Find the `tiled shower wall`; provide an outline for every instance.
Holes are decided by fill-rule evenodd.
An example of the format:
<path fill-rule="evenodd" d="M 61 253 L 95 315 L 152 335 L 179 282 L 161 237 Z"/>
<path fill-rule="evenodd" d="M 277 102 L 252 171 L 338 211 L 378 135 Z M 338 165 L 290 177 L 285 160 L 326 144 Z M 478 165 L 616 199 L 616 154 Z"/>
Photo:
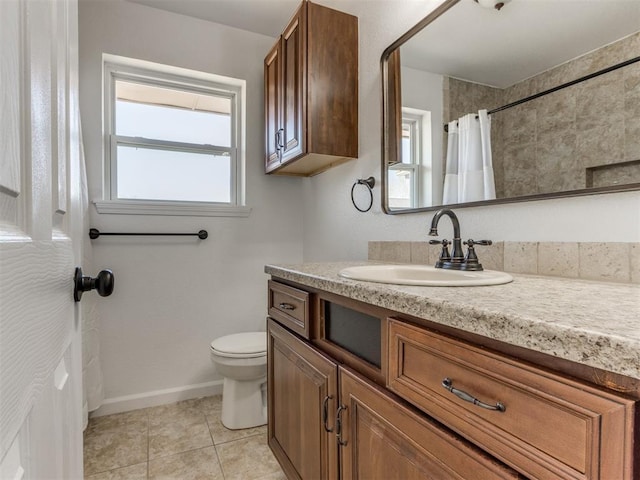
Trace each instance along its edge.
<path fill-rule="evenodd" d="M 492 141 L 495 153 L 493 158 L 497 195 L 509 197 L 640 182 L 640 62 L 537 99 L 492 115 Z M 453 79 L 445 79 L 444 117 L 446 121 L 458 118 L 463 114 L 483 108 L 489 109 L 521 99 L 637 56 L 640 51 L 640 32 L 502 90 Z"/>
<path fill-rule="evenodd" d="M 485 269 L 505 271 L 513 273 L 533 274 L 622 283 L 640 283 L 640 243 L 583 243 L 561 242 L 495 242 L 490 246 L 477 246 L 476 251 L 480 261 Z M 409 263 L 434 265 L 438 258 L 442 248 L 438 245 L 429 245 L 427 241 L 418 242 L 396 241 L 369 241 L 368 246 L 368 260 L 401 263 Z"/>

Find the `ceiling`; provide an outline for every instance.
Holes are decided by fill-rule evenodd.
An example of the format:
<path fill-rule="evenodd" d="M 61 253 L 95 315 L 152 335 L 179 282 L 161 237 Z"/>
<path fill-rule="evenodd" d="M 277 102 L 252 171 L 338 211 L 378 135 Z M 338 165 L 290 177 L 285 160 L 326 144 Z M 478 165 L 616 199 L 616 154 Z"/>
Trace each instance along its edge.
<path fill-rule="evenodd" d="M 502 88 L 509 86 L 634 33 L 640 31 L 640 0 L 512 0 L 499 11 L 483 8 L 471 0 L 462 0 L 401 47 L 402 65 L 417 69 Z M 624 59 L 640 55 L 640 38 L 638 48 L 635 52 L 623 52 Z"/>
<path fill-rule="evenodd" d="M 175 13 L 197 18 L 273 37 L 278 37 L 299 5 L 301 0 L 126 0 L 128 1 Z"/>
<path fill-rule="evenodd" d="M 499 87 L 508 86 L 640 30 L 640 0 L 509 0 L 500 11 L 481 7 L 472 0 L 463 0 L 412 39 L 410 44 L 402 47 L 402 64 L 414 68 Z M 125 0 L 131 2 L 226 25 L 273 37 L 278 37 L 302 0 Z M 379 0 L 315 0 L 340 10 L 340 3 L 349 4 L 349 14 L 364 10 L 377 9 L 383 16 L 385 8 L 397 8 L 400 3 L 407 0 L 383 1 Z"/>

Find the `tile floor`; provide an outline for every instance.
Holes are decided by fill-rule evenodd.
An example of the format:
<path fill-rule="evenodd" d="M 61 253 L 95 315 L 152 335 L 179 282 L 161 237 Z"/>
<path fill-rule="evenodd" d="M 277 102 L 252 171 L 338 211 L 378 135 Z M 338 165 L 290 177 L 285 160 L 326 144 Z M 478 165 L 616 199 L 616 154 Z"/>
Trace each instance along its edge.
<path fill-rule="evenodd" d="M 89 424 L 84 434 L 84 460 L 85 478 L 93 480 L 177 479 L 181 480 L 198 479 L 229 480 L 287 480 L 267 445 L 267 426 L 241 430 L 227 430 L 220 421 L 221 396 L 213 396 L 90 419 Z"/>

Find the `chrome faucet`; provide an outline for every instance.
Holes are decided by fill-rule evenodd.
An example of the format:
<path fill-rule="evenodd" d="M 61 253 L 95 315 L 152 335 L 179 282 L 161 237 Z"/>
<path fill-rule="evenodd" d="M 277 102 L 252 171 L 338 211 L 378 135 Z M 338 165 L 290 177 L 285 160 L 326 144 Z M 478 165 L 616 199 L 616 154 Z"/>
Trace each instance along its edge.
<path fill-rule="evenodd" d="M 442 249 L 440 257 L 435 266 L 437 268 L 471 271 L 480 271 L 484 269 L 479 262 L 473 245 L 492 245 L 492 240 L 485 240 L 475 241 L 471 239 L 463 243 L 468 246 L 467 254 L 464 256 L 462 244 L 459 220 L 453 211 L 449 209 L 441 209 L 437 211 L 432 220 L 429 235 L 434 236 L 438 236 L 437 226 L 441 217 L 445 215 L 450 218 L 453 225 L 453 231 L 454 237 L 451 243 L 453 251 L 449 254 L 448 246 L 450 243 L 448 240 L 431 240 L 429 244 L 442 244 Z"/>

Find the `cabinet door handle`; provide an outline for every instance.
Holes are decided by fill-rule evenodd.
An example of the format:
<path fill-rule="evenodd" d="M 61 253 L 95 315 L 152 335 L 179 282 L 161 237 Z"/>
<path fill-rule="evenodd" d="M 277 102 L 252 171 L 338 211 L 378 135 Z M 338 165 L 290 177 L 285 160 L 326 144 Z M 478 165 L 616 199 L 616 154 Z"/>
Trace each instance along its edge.
<path fill-rule="evenodd" d="M 339 408 L 337 409 L 335 426 L 337 439 L 339 446 L 347 446 L 347 441 L 342 439 L 342 421 L 341 414 L 343 410 L 347 410 L 347 406 L 340 404 Z"/>
<path fill-rule="evenodd" d="M 284 128 L 282 128 L 277 131 L 276 136 L 276 143 L 277 149 L 282 150 L 284 149 L 284 145 L 283 138 Z"/>
<path fill-rule="evenodd" d="M 284 303 L 284 302 L 279 304 L 279 308 L 285 310 L 295 310 L 296 307 L 293 305 L 289 303 Z"/>
<path fill-rule="evenodd" d="M 278 157 L 278 161 L 282 163 L 283 153 L 283 149 L 281 146 L 281 142 L 280 140 L 282 129 L 279 129 L 276 133 L 276 139 L 275 137 L 276 145 L 276 150 Z"/>
<path fill-rule="evenodd" d="M 323 405 L 322 418 L 323 424 L 325 431 L 329 433 L 333 432 L 333 428 L 329 428 L 327 424 L 328 416 L 328 403 L 330 399 L 334 399 L 332 395 L 328 395 L 324 398 Z"/>
<path fill-rule="evenodd" d="M 469 394 L 461 390 L 454 388 L 451 379 L 447 377 L 448 378 L 443 379 L 442 384 L 443 387 L 458 397 L 463 400 L 474 404 L 482 408 L 495 411 L 504 412 L 506 409 L 505 405 L 498 401 L 495 405 L 488 404 L 481 401 Z"/>

